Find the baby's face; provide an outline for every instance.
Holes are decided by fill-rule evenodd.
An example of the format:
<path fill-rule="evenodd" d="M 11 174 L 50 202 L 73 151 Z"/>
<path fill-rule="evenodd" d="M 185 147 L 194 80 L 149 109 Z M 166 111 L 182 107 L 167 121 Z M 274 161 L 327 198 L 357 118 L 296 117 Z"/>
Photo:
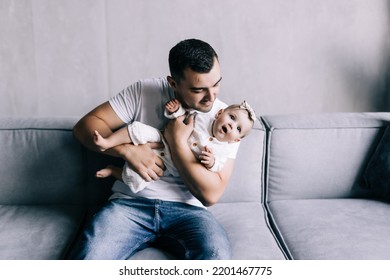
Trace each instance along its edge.
<path fill-rule="evenodd" d="M 238 142 L 241 138 L 249 133 L 252 128 L 253 124 L 249 118 L 246 110 L 242 109 L 225 109 L 225 110 L 218 112 L 217 116 L 212 128 L 213 136 L 218 140 L 222 142 Z"/>

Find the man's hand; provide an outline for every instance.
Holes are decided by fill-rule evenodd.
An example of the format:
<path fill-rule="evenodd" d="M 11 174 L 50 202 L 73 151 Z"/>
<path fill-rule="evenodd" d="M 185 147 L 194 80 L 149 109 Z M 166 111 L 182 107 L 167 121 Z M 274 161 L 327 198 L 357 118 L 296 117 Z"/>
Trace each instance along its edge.
<path fill-rule="evenodd" d="M 173 145 L 188 145 L 187 141 L 191 134 L 194 128 L 194 120 L 195 116 L 193 115 L 184 115 L 170 121 L 166 127 L 164 131 L 164 136 L 170 147 Z"/>
<path fill-rule="evenodd" d="M 146 181 L 158 180 L 163 174 L 165 168 L 162 159 L 153 152 L 152 148 L 161 148 L 162 143 L 150 143 L 146 144 L 137 146 L 130 144 L 125 145 L 122 149 L 121 156 L 126 162 L 127 160 L 128 165 Z"/>

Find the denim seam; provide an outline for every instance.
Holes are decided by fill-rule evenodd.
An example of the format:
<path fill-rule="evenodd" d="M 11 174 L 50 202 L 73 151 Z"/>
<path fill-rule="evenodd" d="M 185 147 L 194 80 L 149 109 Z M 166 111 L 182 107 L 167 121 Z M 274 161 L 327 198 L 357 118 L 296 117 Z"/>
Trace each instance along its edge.
<path fill-rule="evenodd" d="M 140 251 L 139 248 L 144 244 L 152 240 L 153 240 L 154 236 L 152 235 L 150 236 L 145 238 L 133 247 L 135 248 L 132 252 L 132 253 L 128 255 L 125 259 L 129 259 L 132 256 L 139 251 Z"/>
<path fill-rule="evenodd" d="M 155 203 L 155 211 L 154 209 L 155 215 L 154 221 L 155 223 L 155 232 L 157 236 L 160 232 L 160 221 L 159 208 L 159 204 L 157 203 Z"/>
<path fill-rule="evenodd" d="M 185 246 L 185 243 L 184 243 L 179 239 L 170 235 L 171 234 L 166 235 L 166 237 L 168 237 L 176 241 L 184 248 L 185 254 L 185 259 L 189 259 L 189 256 L 188 255 L 190 250 Z"/>

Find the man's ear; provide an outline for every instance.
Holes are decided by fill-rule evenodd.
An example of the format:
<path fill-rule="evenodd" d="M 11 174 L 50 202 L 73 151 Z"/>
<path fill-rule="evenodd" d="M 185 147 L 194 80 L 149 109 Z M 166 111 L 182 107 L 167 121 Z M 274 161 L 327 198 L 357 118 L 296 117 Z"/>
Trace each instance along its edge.
<path fill-rule="evenodd" d="M 174 89 L 176 89 L 177 85 L 176 81 L 170 76 L 167 76 L 167 80 L 170 86 Z"/>

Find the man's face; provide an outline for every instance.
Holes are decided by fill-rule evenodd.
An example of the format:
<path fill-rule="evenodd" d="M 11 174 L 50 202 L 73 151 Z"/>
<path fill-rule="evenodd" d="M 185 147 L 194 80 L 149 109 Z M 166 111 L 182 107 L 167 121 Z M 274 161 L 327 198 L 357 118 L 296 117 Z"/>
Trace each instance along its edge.
<path fill-rule="evenodd" d="M 170 85 L 174 88 L 176 97 L 182 104 L 186 108 L 192 108 L 199 111 L 204 112 L 210 111 L 217 96 L 219 92 L 221 79 L 220 67 L 219 62 L 215 58 L 213 67 L 209 73 L 198 73 L 193 71 L 189 68 L 185 69 L 184 74 L 184 79 L 177 81 L 170 79 Z"/>

